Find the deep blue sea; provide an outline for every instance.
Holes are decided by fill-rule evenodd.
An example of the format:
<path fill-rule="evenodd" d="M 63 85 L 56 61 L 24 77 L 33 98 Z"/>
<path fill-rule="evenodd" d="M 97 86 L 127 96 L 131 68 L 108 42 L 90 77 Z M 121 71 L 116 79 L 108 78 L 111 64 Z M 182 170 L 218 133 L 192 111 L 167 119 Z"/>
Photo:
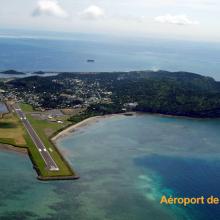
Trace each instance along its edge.
<path fill-rule="evenodd" d="M 74 72 L 79 71 L 120 71 L 143 70 L 157 70 L 159 69 L 173 71 L 188 71 L 214 77 L 215 79 L 220 80 L 220 44 L 216 43 L 192 42 L 172 40 L 146 39 L 117 38 L 102 36 L 74 36 L 66 38 L 52 37 L 43 38 L 41 37 L 27 37 L 23 36 L 11 37 L 1 36 L 0 41 L 0 70 L 15 69 L 25 71 L 36 71 L 40 70 L 49 71 L 70 71 Z M 87 59 L 94 59 L 96 63 L 86 63 Z"/>
<path fill-rule="evenodd" d="M 212 196 L 219 197 L 220 193 L 219 183 L 220 179 L 220 150 L 219 146 L 220 140 L 219 132 L 220 128 L 220 120 L 206 120 L 165 117 L 145 114 L 131 117 L 119 116 L 103 119 L 93 124 L 81 128 L 74 133 L 58 141 L 58 145 L 65 156 L 82 178 L 76 181 L 41 182 L 36 180 L 36 175 L 28 156 L 0 151 L 0 170 L 1 174 L 0 189 L 0 220 L 7 220 L 21 219 L 25 220 L 147 220 L 219 220 L 219 205 L 192 205 L 187 207 L 171 205 L 172 206 L 160 205 L 160 200 L 162 195 L 177 197 L 207 197 Z"/>

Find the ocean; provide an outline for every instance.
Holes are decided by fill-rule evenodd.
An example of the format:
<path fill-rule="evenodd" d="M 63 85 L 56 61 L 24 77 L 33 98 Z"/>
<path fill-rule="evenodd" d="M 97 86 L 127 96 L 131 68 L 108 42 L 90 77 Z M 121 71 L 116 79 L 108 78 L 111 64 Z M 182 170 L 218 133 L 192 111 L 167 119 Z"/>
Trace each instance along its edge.
<path fill-rule="evenodd" d="M 195 119 L 166 117 L 155 115 L 146 114 L 129 117 L 118 116 L 102 119 L 95 123 L 81 128 L 74 133 L 58 141 L 58 145 L 66 158 L 82 178 L 76 181 L 41 182 L 36 180 L 36 175 L 31 163 L 27 156 L 14 153 L 0 152 L 0 167 L 1 171 L 0 192 L 0 219 L 21 219 L 56 220 L 60 219 L 79 220 L 158 220 L 216 220 L 219 213 L 219 205 L 193 205 L 186 207 L 160 205 L 160 200 L 162 195 L 178 197 L 184 196 L 193 197 L 200 197 L 219 196 L 220 192 L 219 184 L 220 178 L 220 150 L 219 146 L 220 140 L 219 132 L 220 126 L 220 120 L 215 119 Z"/>
<path fill-rule="evenodd" d="M 159 69 L 171 71 L 186 71 L 193 72 L 208 76 L 214 77 L 215 79 L 220 80 L 220 43 L 190 42 L 173 40 L 125 38 L 126 39 L 102 36 L 72 35 L 72 37 L 59 37 L 54 34 L 54 36 L 41 37 L 32 35 L 27 37 L 22 35 L 8 36 L 0 35 L 0 71 L 12 69 L 29 72 L 38 71 L 55 71 L 86 72 L 119 71 L 144 70 L 159 70 Z M 88 63 L 87 59 L 94 59 L 95 63 Z"/>

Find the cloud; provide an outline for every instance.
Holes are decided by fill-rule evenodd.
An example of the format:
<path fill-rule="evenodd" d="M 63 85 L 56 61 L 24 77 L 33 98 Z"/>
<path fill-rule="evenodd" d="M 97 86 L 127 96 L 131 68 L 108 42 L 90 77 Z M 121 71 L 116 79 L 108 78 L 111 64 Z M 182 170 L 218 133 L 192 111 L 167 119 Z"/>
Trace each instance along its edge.
<path fill-rule="evenodd" d="M 56 0 L 39 0 L 37 6 L 33 12 L 32 15 L 34 16 L 38 16 L 45 15 L 59 17 L 64 18 L 68 16 L 67 12 L 62 8 Z"/>
<path fill-rule="evenodd" d="M 90 6 L 84 10 L 81 14 L 81 16 L 83 19 L 94 20 L 102 18 L 105 16 L 105 13 L 103 9 L 97 6 L 93 5 L 91 6 Z"/>
<path fill-rule="evenodd" d="M 191 20 L 187 15 L 177 15 L 165 14 L 167 15 L 155 17 L 155 21 L 161 23 L 166 23 L 178 25 L 195 25 L 199 24 L 199 22 L 195 20 Z"/>

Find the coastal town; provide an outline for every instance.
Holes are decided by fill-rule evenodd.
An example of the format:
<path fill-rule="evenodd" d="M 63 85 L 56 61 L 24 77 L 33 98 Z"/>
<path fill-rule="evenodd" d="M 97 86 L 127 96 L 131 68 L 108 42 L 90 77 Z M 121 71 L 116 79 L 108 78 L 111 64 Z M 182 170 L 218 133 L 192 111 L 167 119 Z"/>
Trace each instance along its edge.
<path fill-rule="evenodd" d="M 118 102 L 113 99 L 115 98 L 113 85 L 115 81 L 120 81 L 124 79 L 123 73 L 121 77 L 118 73 L 116 76 L 110 77 L 109 81 L 105 82 L 105 75 L 82 73 L 76 74 L 66 73 L 62 73 L 56 76 L 46 77 L 34 76 L 15 79 L 13 78 L 4 80 L 0 82 L 0 101 L 7 101 L 14 100 L 21 103 L 27 103 L 33 106 L 34 109 L 42 111 L 54 109 L 79 109 L 84 110 L 90 107 L 90 106 L 98 104 L 111 105 L 116 102 Z M 136 101 L 128 100 L 126 103 L 126 98 L 124 103 L 120 103 L 120 111 L 126 111 L 136 107 L 138 103 Z"/>
<path fill-rule="evenodd" d="M 62 87 L 65 89 L 61 92 L 53 91 L 47 92 L 47 87 L 44 92 L 37 90 L 40 89 L 34 86 L 25 90 L 20 91 L 20 87 L 10 84 L 7 89 L 7 92 L 3 90 L 0 91 L 1 97 L 0 95 L 1 100 L 16 100 L 20 102 L 28 103 L 32 105 L 36 108 L 40 108 L 43 110 L 45 109 L 43 107 L 48 97 L 52 102 L 57 104 L 56 108 L 69 108 L 67 107 L 76 108 L 80 108 L 87 107 L 91 104 L 103 102 L 101 103 L 111 103 L 111 99 L 110 97 L 112 93 L 109 91 L 104 90 L 99 87 L 99 83 L 94 83 L 90 84 L 79 79 L 71 79 L 65 78 L 67 79 L 62 79 L 58 80 L 54 79 L 50 82 L 57 87 Z"/>

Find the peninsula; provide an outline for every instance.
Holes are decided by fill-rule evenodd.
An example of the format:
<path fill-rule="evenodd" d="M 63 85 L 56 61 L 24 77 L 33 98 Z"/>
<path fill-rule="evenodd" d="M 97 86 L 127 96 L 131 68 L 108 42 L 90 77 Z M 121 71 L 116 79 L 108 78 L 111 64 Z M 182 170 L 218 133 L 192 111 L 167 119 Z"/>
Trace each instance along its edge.
<path fill-rule="evenodd" d="M 34 76 L 11 79 L 1 79 L 0 85 L 0 101 L 7 103 L 9 112 L 3 115 L 0 121 L 0 143 L 27 149 L 34 166 L 38 174 L 38 178 L 42 180 L 67 179 L 77 179 L 78 175 L 73 170 L 57 147 L 54 141 L 57 136 L 61 137 L 65 128 L 74 129 L 77 124 L 81 122 L 86 123 L 91 120 L 87 118 L 97 119 L 97 116 L 122 113 L 132 112 L 159 113 L 169 115 L 195 117 L 205 118 L 212 117 L 220 117 L 220 83 L 211 78 L 197 74 L 184 72 L 170 72 L 162 71 L 150 71 L 116 72 L 110 73 L 106 72 L 98 73 L 60 73 L 55 76 Z"/>

